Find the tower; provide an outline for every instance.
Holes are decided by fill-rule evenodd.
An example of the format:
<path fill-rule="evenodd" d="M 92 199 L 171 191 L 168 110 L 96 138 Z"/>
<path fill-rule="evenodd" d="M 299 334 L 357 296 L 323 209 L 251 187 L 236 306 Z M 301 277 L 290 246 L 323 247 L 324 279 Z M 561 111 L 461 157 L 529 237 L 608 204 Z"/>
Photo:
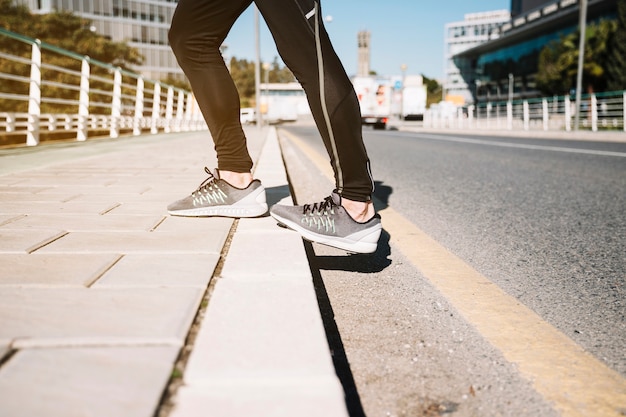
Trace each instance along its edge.
<path fill-rule="evenodd" d="M 359 31 L 358 34 L 358 65 L 357 76 L 368 76 L 370 73 L 370 31 Z"/>

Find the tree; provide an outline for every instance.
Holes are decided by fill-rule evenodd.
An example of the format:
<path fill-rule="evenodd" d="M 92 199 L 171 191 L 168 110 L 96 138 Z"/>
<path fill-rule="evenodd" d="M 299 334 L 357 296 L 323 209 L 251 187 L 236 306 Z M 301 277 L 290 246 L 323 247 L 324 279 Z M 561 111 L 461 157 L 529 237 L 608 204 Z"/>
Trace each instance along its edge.
<path fill-rule="evenodd" d="M 430 106 L 431 104 L 440 102 L 442 97 L 442 87 L 435 79 L 431 79 L 423 75 L 423 81 L 427 88 L 427 106 Z"/>
<path fill-rule="evenodd" d="M 285 66 L 281 67 L 278 60 L 278 57 L 275 57 L 270 69 L 269 76 L 269 83 L 287 83 L 296 81 L 295 77 L 289 68 Z"/>
<path fill-rule="evenodd" d="M 568 94 L 571 88 L 575 87 L 578 68 L 579 44 L 580 32 L 578 31 L 553 41 L 544 47 L 539 56 L 538 72 L 536 80 L 538 89 L 547 95 Z M 605 91 L 607 86 L 606 79 L 606 68 L 610 51 L 609 42 L 618 27 L 615 20 L 603 20 L 599 22 L 588 25 L 585 38 L 585 46 L 583 66 L 583 89 L 589 92 Z"/>
<path fill-rule="evenodd" d="M 618 0 L 617 10 L 618 14 L 616 25 L 616 29 L 610 41 L 610 50 L 606 64 L 607 86 L 608 90 L 613 91 L 622 90 L 626 90 L 626 0 Z"/>
<path fill-rule="evenodd" d="M 239 60 L 235 57 L 232 57 L 230 63 L 230 71 L 231 75 L 239 93 L 242 107 L 254 107 L 254 99 L 256 91 L 255 80 L 255 65 L 253 61 Z"/>
<path fill-rule="evenodd" d="M 249 61 L 244 59 L 240 60 L 233 56 L 230 61 L 230 72 L 239 93 L 242 107 L 253 107 L 255 103 L 255 95 L 256 91 L 255 80 L 255 65 L 253 61 Z M 296 81 L 295 77 L 287 67 L 281 66 L 277 57 L 275 57 L 270 67 L 268 78 L 269 83 L 286 83 Z"/>
<path fill-rule="evenodd" d="M 141 64 L 143 58 L 136 49 L 123 43 L 113 42 L 102 36 L 90 31 L 91 22 L 68 12 L 55 12 L 43 15 L 31 14 L 27 6 L 15 6 L 11 0 L 0 0 L 0 24 L 3 28 L 27 37 L 39 39 L 46 44 L 68 50 L 80 55 L 86 55 L 93 59 L 126 69 L 131 70 L 133 65 Z M 47 50 L 42 53 L 45 64 L 80 72 L 81 61 L 63 54 Z M 30 58 L 31 50 L 30 45 L 2 36 L 0 40 L 0 49 L 5 53 Z M 79 92 L 49 83 L 42 86 L 42 97 L 53 97 L 57 99 L 77 100 Z M 77 76 L 49 68 L 42 68 L 42 78 L 49 82 L 78 85 Z M 31 66 L 3 59 L 0 63 L 0 72 L 28 77 Z M 22 82 L 2 79 L 0 83 L 0 91 L 24 94 L 28 92 L 28 85 Z M 67 113 L 76 112 L 76 105 L 44 103 L 40 106 L 42 112 Z M 28 103 L 13 100 L 0 100 L 0 108 L 6 111 L 26 112 Z M 109 69 L 93 65 L 90 73 L 103 76 L 109 76 Z M 99 81 L 92 81 L 92 89 L 110 90 L 111 86 Z"/>

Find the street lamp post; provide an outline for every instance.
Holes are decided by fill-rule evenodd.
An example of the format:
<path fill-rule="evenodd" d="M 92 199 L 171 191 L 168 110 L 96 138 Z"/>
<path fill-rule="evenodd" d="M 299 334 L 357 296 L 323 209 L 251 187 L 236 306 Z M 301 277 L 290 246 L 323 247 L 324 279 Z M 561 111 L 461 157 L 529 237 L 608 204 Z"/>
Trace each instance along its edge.
<path fill-rule="evenodd" d="M 269 74 L 271 66 L 269 63 L 265 62 L 262 66 L 264 73 L 264 84 L 265 88 L 264 101 L 264 105 L 261 109 L 262 113 L 263 112 L 266 119 L 269 111 Z"/>
<path fill-rule="evenodd" d="M 587 4 L 587 0 L 581 0 L 580 5 L 580 30 L 579 51 L 577 75 L 575 114 L 575 130 L 579 130 L 580 115 L 582 82 L 583 72 L 584 54 L 585 46 L 586 26 Z"/>
<path fill-rule="evenodd" d="M 262 120 L 260 109 L 260 42 L 260 17 L 258 8 L 255 3 L 254 8 L 255 38 L 255 48 L 256 52 L 255 61 L 255 97 L 256 107 L 255 105 L 257 128 L 259 129 L 261 128 Z"/>
<path fill-rule="evenodd" d="M 400 119 L 404 118 L 403 117 L 404 107 L 404 97 L 405 87 L 406 75 L 406 71 L 408 67 L 407 64 L 402 64 L 400 68 L 401 68 L 402 76 L 401 98 L 400 105 Z"/>

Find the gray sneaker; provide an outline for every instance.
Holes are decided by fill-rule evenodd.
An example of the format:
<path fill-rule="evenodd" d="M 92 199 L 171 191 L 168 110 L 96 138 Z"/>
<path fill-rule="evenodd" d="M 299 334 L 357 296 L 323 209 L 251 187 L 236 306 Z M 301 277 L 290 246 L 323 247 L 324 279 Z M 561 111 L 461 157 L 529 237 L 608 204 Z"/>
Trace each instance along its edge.
<path fill-rule="evenodd" d="M 341 196 L 334 192 L 323 201 L 312 205 L 297 206 L 275 205 L 270 209 L 270 215 L 278 221 L 280 225 L 293 229 L 299 233 L 307 240 L 357 253 L 374 253 L 382 230 L 381 220 L 378 214 L 366 222 L 360 223 L 354 220 L 341 205 Z"/>
<path fill-rule="evenodd" d="M 253 180 L 251 184 L 244 189 L 236 188 L 224 180 L 220 179 L 219 170 L 215 169 L 213 174 L 209 169 L 205 168 L 206 173 L 210 176 L 189 196 L 170 204 L 167 208 L 169 214 L 179 216 L 218 216 L 238 218 L 243 217 L 257 217 L 266 213 L 268 209 L 265 190 L 259 180 Z"/>

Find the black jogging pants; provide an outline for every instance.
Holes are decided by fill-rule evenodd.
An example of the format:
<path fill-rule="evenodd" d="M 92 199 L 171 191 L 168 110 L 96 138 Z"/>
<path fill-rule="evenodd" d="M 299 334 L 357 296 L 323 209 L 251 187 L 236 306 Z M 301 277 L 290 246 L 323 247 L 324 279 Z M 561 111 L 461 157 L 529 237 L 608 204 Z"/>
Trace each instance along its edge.
<path fill-rule="evenodd" d="M 303 87 L 315 121 L 329 155 L 335 177 L 337 192 L 345 198 L 357 201 L 369 201 L 374 188 L 368 157 L 363 143 L 359 103 L 351 82 L 333 48 L 323 25 L 323 19 L 318 0 L 255 0 L 256 5 L 268 25 L 282 59 Z M 237 172 L 249 172 L 252 166 L 240 120 L 240 104 L 238 92 L 221 55 L 219 48 L 237 18 L 251 4 L 253 0 L 179 0 L 169 32 L 170 45 L 190 83 L 214 141 L 219 169 Z"/>

